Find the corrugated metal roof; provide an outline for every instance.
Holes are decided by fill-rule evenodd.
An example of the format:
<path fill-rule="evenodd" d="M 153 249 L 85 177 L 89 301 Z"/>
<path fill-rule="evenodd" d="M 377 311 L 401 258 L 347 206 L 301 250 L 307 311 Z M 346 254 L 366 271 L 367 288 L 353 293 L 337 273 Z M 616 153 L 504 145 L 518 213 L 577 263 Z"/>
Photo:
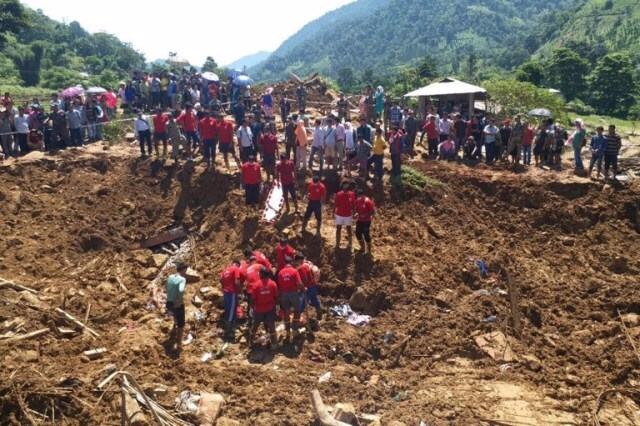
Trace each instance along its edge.
<path fill-rule="evenodd" d="M 421 88 L 404 95 L 406 97 L 440 96 L 447 95 L 473 94 L 486 93 L 484 88 L 467 83 L 449 77 L 440 81 Z"/>

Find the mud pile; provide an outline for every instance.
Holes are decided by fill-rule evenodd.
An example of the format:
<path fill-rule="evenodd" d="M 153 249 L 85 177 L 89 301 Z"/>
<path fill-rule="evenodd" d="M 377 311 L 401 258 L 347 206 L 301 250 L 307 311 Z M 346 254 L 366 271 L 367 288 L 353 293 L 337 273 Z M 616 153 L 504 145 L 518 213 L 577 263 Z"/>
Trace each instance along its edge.
<path fill-rule="evenodd" d="M 122 147 L 110 152 L 71 153 L 0 168 L 0 233 L 0 277 L 33 288 L 37 293 L 0 288 L 0 325 L 19 317 L 21 325 L 0 330 L 0 334 L 48 329 L 41 337 L 10 342 L 0 340 L 1 371 L 0 410 L 3 425 L 53 420 L 61 424 L 118 424 L 121 399 L 117 385 L 96 393 L 96 385 L 106 377 L 104 369 L 112 364 L 132 374 L 149 395 L 171 411 L 181 390 L 220 392 L 226 399 L 224 416 L 248 425 L 303 425 L 314 421 L 308 393 L 318 387 L 327 403 L 350 402 L 359 413 L 379 414 L 383 425 L 395 420 L 409 424 L 518 424 L 588 424 L 597 408 L 601 425 L 638 424 L 639 362 L 628 339 L 640 340 L 639 227 L 640 189 L 611 187 L 558 173 L 520 175 L 457 165 L 417 161 L 412 165 L 430 178 L 424 191 L 389 192 L 388 187 L 368 189 L 379 208 L 373 227 L 374 257 L 334 247 L 334 230 L 327 207 L 320 237 L 299 233 L 300 217 L 286 214 L 275 226 L 259 223 L 259 212 L 246 210 L 237 175 L 204 171 L 199 164 L 189 176 L 169 162 L 135 159 L 133 148 Z M 249 244 L 271 255 L 280 232 L 288 232 L 293 244 L 321 268 L 324 307 L 345 303 L 372 320 L 359 328 L 328 314 L 314 335 L 273 352 L 249 349 L 242 334 L 214 360 L 202 362 L 202 354 L 223 349 L 218 290 L 205 298 L 198 289 L 218 286 L 218 273 Z M 139 249 L 138 242 L 176 225 L 189 228 L 195 249 L 190 262 L 201 280 L 188 286 L 188 301 L 196 294 L 205 300 L 200 307 L 187 303 L 187 316 L 193 339 L 177 360 L 165 347 L 171 322 L 151 301 L 149 283 L 158 276 L 168 255 L 162 250 Z M 513 357 L 505 361 L 506 346 L 492 358 L 477 343 L 486 334 L 503 335 Z M 65 310 L 100 334 L 97 339 L 63 319 L 54 308 Z M 516 288 L 520 328 L 514 329 L 509 291 Z M 82 353 L 102 346 L 108 350 L 102 357 L 90 361 Z M 331 371 L 330 380 L 319 384 L 318 377 Z M 488 267 L 487 275 L 480 274 L 477 260 Z M 625 390 L 601 395 L 608 388 Z M 64 327 L 77 331 L 63 335 Z"/>

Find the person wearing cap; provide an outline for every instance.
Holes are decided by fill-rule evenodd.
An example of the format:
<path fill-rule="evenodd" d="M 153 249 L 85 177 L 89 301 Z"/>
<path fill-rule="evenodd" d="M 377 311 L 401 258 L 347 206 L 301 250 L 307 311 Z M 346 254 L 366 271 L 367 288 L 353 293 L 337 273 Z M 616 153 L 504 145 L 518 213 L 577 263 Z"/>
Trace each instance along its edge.
<path fill-rule="evenodd" d="M 352 229 L 353 215 L 355 203 L 355 196 L 354 192 L 350 190 L 350 184 L 347 180 L 341 183 L 341 190 L 336 193 L 334 204 L 335 209 L 336 241 L 335 245 L 336 249 L 340 249 L 342 227 L 345 226 L 347 230 L 348 242 L 348 248 L 352 248 Z"/>
<path fill-rule="evenodd" d="M 302 292 L 304 289 L 301 278 L 296 268 L 292 267 L 293 256 L 286 255 L 284 259 L 285 263 L 282 269 L 278 272 L 277 277 L 278 292 L 280 296 L 280 307 L 283 311 L 286 334 L 287 341 L 291 335 L 292 327 L 295 335 L 299 327 L 300 318 L 302 303 Z M 293 328 L 290 319 L 290 313 L 293 312 Z"/>
<path fill-rule="evenodd" d="M 279 295 L 277 284 L 269 278 L 270 274 L 266 268 L 261 267 L 259 271 L 259 279 L 249 288 L 249 293 L 251 300 L 253 315 L 253 320 L 249 335 L 249 345 L 253 347 L 256 333 L 260 324 L 263 324 L 270 338 L 270 343 L 273 348 L 277 343 L 277 335 L 275 326 L 276 314 L 276 306 Z"/>
<path fill-rule="evenodd" d="M 292 259 L 296 252 L 293 248 L 289 243 L 287 236 L 281 236 L 279 241 L 276 245 L 275 249 L 276 263 L 276 273 L 285 266 L 285 258 L 290 257 Z"/>
<path fill-rule="evenodd" d="M 167 312 L 171 313 L 174 319 L 174 323 L 170 336 L 175 337 L 174 343 L 177 350 L 181 350 L 185 320 L 184 294 L 186 287 L 186 273 L 188 268 L 187 264 L 181 262 L 176 264 L 176 273 L 169 276 L 166 281 L 166 306 Z"/>
<path fill-rule="evenodd" d="M 373 200 L 366 196 L 362 188 L 358 188 L 356 193 L 357 197 L 355 201 L 356 223 L 356 227 L 355 234 L 360 246 L 360 251 L 365 251 L 371 255 L 372 247 L 370 229 L 372 220 L 375 214 L 375 204 Z"/>
<path fill-rule="evenodd" d="M 299 252 L 294 255 L 294 264 L 299 274 L 305 289 L 305 293 L 302 298 L 302 303 L 301 312 L 305 312 L 307 303 L 315 308 L 317 321 L 322 319 L 322 309 L 318 294 L 319 288 L 319 277 L 320 273 L 319 268 L 312 263 L 305 259 L 304 253 Z"/>
<path fill-rule="evenodd" d="M 326 196 L 326 186 L 320 181 L 320 177 L 317 174 L 313 176 L 312 180 L 308 185 L 307 197 L 308 201 L 307 207 L 303 218 L 302 233 L 306 232 L 307 224 L 312 214 L 314 214 L 317 222 L 316 235 L 320 236 L 320 232 L 322 220 L 322 205 Z"/>
<path fill-rule="evenodd" d="M 295 168 L 294 163 L 284 154 L 280 154 L 280 160 L 276 166 L 276 174 L 277 172 L 276 180 L 281 184 L 286 208 L 286 212 L 290 212 L 290 206 L 289 197 L 293 201 L 295 213 L 298 213 L 297 197 L 296 190 L 296 181 Z"/>
<path fill-rule="evenodd" d="M 245 200 L 247 205 L 252 206 L 258 206 L 260 199 L 261 169 L 259 164 L 255 161 L 255 157 L 253 155 L 249 155 L 247 161 L 242 166 L 242 181 L 245 191 Z"/>

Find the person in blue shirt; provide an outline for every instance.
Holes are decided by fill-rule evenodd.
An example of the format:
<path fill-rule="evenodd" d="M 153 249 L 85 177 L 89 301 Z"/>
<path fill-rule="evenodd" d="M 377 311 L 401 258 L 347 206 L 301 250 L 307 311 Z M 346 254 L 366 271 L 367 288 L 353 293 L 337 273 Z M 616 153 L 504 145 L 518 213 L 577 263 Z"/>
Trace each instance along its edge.
<path fill-rule="evenodd" d="M 602 161 L 604 154 L 606 150 L 607 140 L 603 133 L 604 130 L 602 126 L 596 128 L 597 134 L 596 136 L 592 137 L 590 145 L 591 155 L 590 163 L 589 168 L 589 172 L 588 176 L 591 178 L 592 171 L 595 164 L 597 167 L 597 174 L 596 178 L 600 177 L 602 166 Z"/>
<path fill-rule="evenodd" d="M 177 273 L 170 275 L 166 281 L 166 310 L 171 313 L 174 318 L 174 325 L 170 336 L 175 337 L 174 343 L 177 351 L 181 351 L 185 322 L 184 294 L 186 286 L 186 273 L 188 268 L 187 264 L 181 262 L 176 264 Z"/>

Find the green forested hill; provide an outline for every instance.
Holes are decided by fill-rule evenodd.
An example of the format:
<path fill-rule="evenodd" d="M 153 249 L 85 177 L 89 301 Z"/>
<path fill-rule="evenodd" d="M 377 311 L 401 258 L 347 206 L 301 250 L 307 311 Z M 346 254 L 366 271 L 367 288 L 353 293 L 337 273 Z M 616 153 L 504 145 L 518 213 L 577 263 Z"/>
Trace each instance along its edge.
<path fill-rule="evenodd" d="M 89 34 L 76 22 L 65 24 L 54 21 L 41 12 L 24 7 L 16 0 L 0 0 L 0 68 L 1 84 L 8 85 L 37 86 L 55 89 L 82 82 L 99 85 L 112 85 L 125 76 L 133 69 L 144 67 L 144 56 L 112 35 L 104 33 Z"/>
<path fill-rule="evenodd" d="M 341 69 L 351 68 L 357 71 L 368 69 L 379 75 L 392 74 L 395 68 L 428 56 L 437 60 L 439 72 L 462 74 L 477 67 L 513 68 L 525 61 L 547 40 L 528 36 L 540 22 L 575 5 L 576 0 L 413 0 L 360 0 L 330 13 L 307 25 L 289 39 L 264 62 L 254 69 L 256 76 L 263 79 L 275 79 L 283 77 L 290 71 L 303 74 L 317 71 L 335 78 Z"/>

